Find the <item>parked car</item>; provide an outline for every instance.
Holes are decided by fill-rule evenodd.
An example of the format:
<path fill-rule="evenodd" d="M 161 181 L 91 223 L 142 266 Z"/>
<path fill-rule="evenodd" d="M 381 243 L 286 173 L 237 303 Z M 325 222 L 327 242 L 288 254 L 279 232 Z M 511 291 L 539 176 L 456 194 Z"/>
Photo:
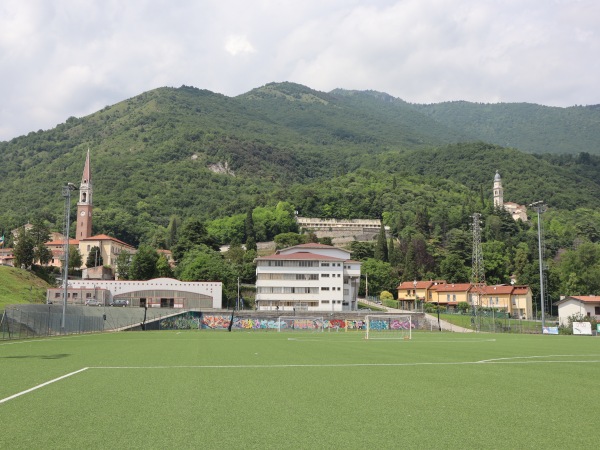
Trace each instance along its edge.
<path fill-rule="evenodd" d="M 103 304 L 103 302 L 97 299 L 88 299 L 85 301 L 85 305 L 88 306 L 102 306 Z"/>
<path fill-rule="evenodd" d="M 128 306 L 129 302 L 126 300 L 113 300 L 115 301 L 111 302 L 110 306 L 117 307 L 124 307 Z"/>

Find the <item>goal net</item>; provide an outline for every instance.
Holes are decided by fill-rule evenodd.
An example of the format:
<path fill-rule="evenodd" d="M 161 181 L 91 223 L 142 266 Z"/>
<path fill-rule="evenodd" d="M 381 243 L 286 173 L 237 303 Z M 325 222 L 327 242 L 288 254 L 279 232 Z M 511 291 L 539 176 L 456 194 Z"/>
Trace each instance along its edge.
<path fill-rule="evenodd" d="M 324 326 L 323 317 L 278 317 L 278 331 L 302 331 L 323 332 Z"/>
<path fill-rule="evenodd" d="M 384 315 L 368 315 L 365 317 L 366 327 L 365 339 L 411 339 L 412 335 L 412 321 L 410 315 L 399 315 L 388 314 Z"/>

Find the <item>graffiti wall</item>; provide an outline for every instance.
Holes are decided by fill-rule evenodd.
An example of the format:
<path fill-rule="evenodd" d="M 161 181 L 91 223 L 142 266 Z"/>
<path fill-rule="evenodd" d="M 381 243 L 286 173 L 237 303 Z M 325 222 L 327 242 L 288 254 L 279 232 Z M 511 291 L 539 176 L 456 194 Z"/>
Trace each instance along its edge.
<path fill-rule="evenodd" d="M 159 329 L 170 330 L 203 329 L 224 330 L 229 328 L 231 316 L 224 314 L 205 314 L 198 312 L 187 312 L 177 316 L 161 319 Z M 302 330 L 321 329 L 321 324 L 324 331 L 357 331 L 366 330 L 366 322 L 362 319 L 310 319 L 297 317 L 282 320 L 281 329 L 297 329 Z M 233 330 L 277 330 L 279 326 L 278 319 L 272 318 L 244 318 L 234 317 L 232 326 Z M 409 322 L 397 319 L 371 321 L 371 329 L 385 330 L 390 329 L 406 329 L 410 326 Z M 412 329 L 416 326 L 416 322 L 412 322 Z"/>

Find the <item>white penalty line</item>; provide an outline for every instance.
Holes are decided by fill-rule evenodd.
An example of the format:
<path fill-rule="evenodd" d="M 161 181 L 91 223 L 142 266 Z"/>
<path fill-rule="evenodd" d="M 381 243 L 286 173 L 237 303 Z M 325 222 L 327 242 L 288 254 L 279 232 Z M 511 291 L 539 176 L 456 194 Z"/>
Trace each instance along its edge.
<path fill-rule="evenodd" d="M 4 403 L 8 401 L 36 390 L 46 386 L 53 383 L 61 380 L 84 371 L 88 369 L 88 366 L 81 369 L 67 374 L 38 385 L 26 390 L 13 395 L 3 399 L 0 399 L 0 404 Z"/>

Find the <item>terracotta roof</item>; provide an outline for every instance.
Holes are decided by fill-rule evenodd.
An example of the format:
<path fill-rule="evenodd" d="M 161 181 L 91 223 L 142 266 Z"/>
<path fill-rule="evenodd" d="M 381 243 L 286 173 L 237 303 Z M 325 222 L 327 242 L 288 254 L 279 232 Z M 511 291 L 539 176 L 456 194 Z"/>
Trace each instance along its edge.
<path fill-rule="evenodd" d="M 514 289 L 513 294 L 518 295 L 526 295 L 529 290 L 529 286 L 525 286 L 527 285 L 523 286 L 514 286 Z"/>
<path fill-rule="evenodd" d="M 515 288 L 511 285 L 495 285 L 493 286 L 485 286 L 483 290 L 484 295 L 505 294 L 511 294 Z"/>
<path fill-rule="evenodd" d="M 445 284 L 439 284 L 431 287 L 432 290 L 436 290 L 438 292 L 467 292 L 471 289 L 472 285 L 469 283 L 457 283 L 455 284 L 449 283 Z"/>
<path fill-rule="evenodd" d="M 84 169 L 82 176 L 82 184 L 85 183 L 89 183 L 91 180 L 90 158 L 90 152 L 89 148 L 88 148 Z"/>
<path fill-rule="evenodd" d="M 600 303 L 600 296 L 590 295 L 592 296 L 569 296 L 562 300 L 574 299 L 578 300 L 584 303 Z"/>
<path fill-rule="evenodd" d="M 280 254 L 276 254 L 268 256 L 255 258 L 258 260 L 307 260 L 344 262 L 346 260 L 329 256 L 320 255 L 308 252 L 297 252 L 293 253 L 284 255 Z"/>
<path fill-rule="evenodd" d="M 416 289 L 427 289 L 436 284 L 443 284 L 447 283 L 443 280 L 431 280 L 427 281 L 417 281 Z M 399 289 L 413 289 L 415 288 L 414 283 L 414 281 L 404 281 L 396 288 Z"/>
<path fill-rule="evenodd" d="M 101 235 L 98 235 L 82 239 L 82 241 L 99 240 L 110 240 L 121 244 L 129 247 L 134 248 L 132 245 L 126 243 L 115 238 L 104 234 L 99 234 Z"/>
<path fill-rule="evenodd" d="M 64 246 L 64 239 L 62 240 L 58 240 L 50 241 L 45 243 L 46 246 Z M 69 245 L 77 245 L 79 244 L 79 240 L 69 238 Z"/>

